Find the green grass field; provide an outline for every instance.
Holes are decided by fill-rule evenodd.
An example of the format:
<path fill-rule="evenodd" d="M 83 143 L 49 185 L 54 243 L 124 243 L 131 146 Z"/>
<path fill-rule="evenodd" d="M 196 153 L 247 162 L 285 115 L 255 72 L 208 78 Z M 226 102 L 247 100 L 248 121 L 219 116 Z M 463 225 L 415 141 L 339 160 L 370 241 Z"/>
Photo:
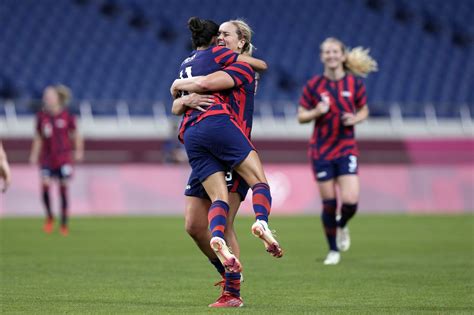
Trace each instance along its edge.
<path fill-rule="evenodd" d="M 218 297 L 220 290 L 212 285 L 220 278 L 184 231 L 182 218 L 168 217 L 106 218 L 80 218 L 71 220 L 71 235 L 65 238 L 56 233 L 46 236 L 41 231 L 42 219 L 0 219 L 1 247 L 1 313 L 84 314 L 100 313 L 105 314 L 125 313 L 148 314 L 210 314 L 215 313 L 268 314 L 336 313 L 343 314 L 428 313 L 438 314 L 453 313 L 474 313 L 474 216 L 359 215 L 351 224 L 353 245 L 350 251 L 344 254 L 340 265 L 327 267 L 321 265 L 327 249 L 321 230 L 319 217 L 272 217 L 272 228 L 277 229 L 279 238 L 285 250 L 285 257 L 279 260 L 270 257 L 263 249 L 263 245 L 249 233 L 252 218 L 238 218 L 237 230 L 240 238 L 245 279 L 241 289 L 245 304 L 243 309 L 220 310 L 208 309 L 207 305 Z"/>

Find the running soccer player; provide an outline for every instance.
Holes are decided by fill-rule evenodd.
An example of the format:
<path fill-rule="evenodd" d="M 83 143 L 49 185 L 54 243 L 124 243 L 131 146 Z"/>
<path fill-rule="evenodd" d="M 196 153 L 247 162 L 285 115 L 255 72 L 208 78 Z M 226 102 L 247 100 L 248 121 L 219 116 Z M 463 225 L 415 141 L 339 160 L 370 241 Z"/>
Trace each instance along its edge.
<path fill-rule="evenodd" d="M 342 42 L 335 38 L 328 38 L 320 45 L 320 57 L 324 67 L 324 73 L 316 76 L 309 80 L 305 86 L 299 102 L 298 119 L 300 123 L 316 122 L 310 144 L 309 151 L 313 172 L 318 184 L 323 204 L 322 221 L 330 251 L 324 261 L 324 265 L 337 265 L 341 260 L 340 251 L 347 251 L 350 246 L 349 230 L 347 224 L 357 211 L 359 196 L 358 161 L 358 152 L 354 132 L 354 126 L 367 118 L 369 114 L 365 87 L 360 77 L 366 77 L 370 72 L 377 71 L 377 63 L 369 55 L 367 50 L 360 47 L 348 50 Z M 336 218 L 337 202 L 336 186 L 340 192 L 341 214 L 339 219 Z"/>
<path fill-rule="evenodd" d="M 0 142 L 0 177 L 3 181 L 3 186 L 1 189 L 4 194 L 7 190 L 10 184 L 11 180 L 11 174 L 7 156 L 3 147 L 3 145 L 1 141 Z"/>
<path fill-rule="evenodd" d="M 186 198 L 186 229 L 207 256 L 221 274 L 225 271 L 222 265 L 213 252 L 206 253 L 211 236 L 207 228 L 208 224 L 207 213 L 210 206 L 209 198 L 198 178 L 193 172 L 190 177 L 185 194 Z M 226 240 L 236 257 L 240 258 L 240 250 L 233 224 L 237 212 L 241 202 L 245 197 L 249 188 L 246 182 L 235 172 L 230 172 L 225 173 L 229 194 L 229 210 L 227 224 L 224 235 Z M 224 46 L 236 52 L 248 55 L 252 53 L 251 37 L 252 31 L 246 23 L 240 20 L 231 20 L 220 25 L 218 42 L 219 46 Z M 254 81 L 247 86 L 242 86 L 239 91 L 234 91 L 229 96 L 229 103 L 239 122 L 239 125 L 249 138 L 253 119 L 253 107 Z M 227 307 L 232 300 L 232 296 L 239 296 L 240 280 L 236 274 L 226 273 L 220 283 L 224 289 L 223 295 L 211 307 Z M 181 101 L 175 100 L 173 111 L 179 114 L 183 112 L 185 104 L 197 102 L 189 106 L 196 106 L 201 101 L 205 101 L 208 95 L 201 95 L 194 93 L 183 97 Z M 258 68 L 258 62 L 253 68 Z M 203 103 L 203 107 L 209 104 Z"/>
<path fill-rule="evenodd" d="M 61 212 L 60 231 L 62 235 L 66 236 L 69 234 L 68 223 L 68 183 L 73 171 L 73 148 L 75 149 L 74 154 L 74 159 L 80 162 L 83 158 L 83 142 L 82 138 L 77 130 L 75 117 L 68 112 L 65 107 L 69 101 L 71 96 L 70 90 L 66 87 L 62 85 L 49 86 L 44 90 L 43 99 L 44 106 L 43 110 L 38 113 L 36 124 L 36 134 L 32 146 L 30 157 L 31 164 L 39 164 L 41 171 L 42 197 L 43 204 L 46 212 L 46 220 L 43 228 L 45 233 L 52 233 L 54 228 L 54 216 L 51 208 L 50 195 L 50 184 L 53 179 L 57 179 L 59 182 L 61 202 Z"/>

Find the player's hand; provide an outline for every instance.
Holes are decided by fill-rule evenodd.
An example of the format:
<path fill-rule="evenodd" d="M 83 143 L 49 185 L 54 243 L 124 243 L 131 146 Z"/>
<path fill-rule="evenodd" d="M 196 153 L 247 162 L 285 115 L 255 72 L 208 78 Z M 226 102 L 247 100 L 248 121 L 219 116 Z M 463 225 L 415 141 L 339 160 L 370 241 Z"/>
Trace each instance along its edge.
<path fill-rule="evenodd" d="M 81 150 L 76 150 L 74 154 L 74 158 L 76 162 L 82 162 L 84 158 L 84 152 Z"/>
<path fill-rule="evenodd" d="M 346 112 L 342 114 L 342 121 L 344 126 L 352 126 L 356 124 L 357 122 L 356 117 L 353 113 L 347 112 Z"/>
<path fill-rule="evenodd" d="M 322 101 L 318 103 L 318 105 L 317 107 L 319 110 L 320 115 L 323 115 L 329 112 L 330 106 L 330 100 L 328 96 L 322 96 Z"/>
<path fill-rule="evenodd" d="M 0 162 L 0 178 L 4 179 L 3 180 L 3 186 L 1 189 L 1 190 L 4 194 L 7 190 L 11 182 L 11 174 L 10 170 L 9 165 L 6 159 Z"/>
<path fill-rule="evenodd" d="M 207 110 L 203 108 L 214 104 L 214 98 L 212 95 L 208 95 L 195 93 L 190 93 L 192 94 L 187 95 L 185 100 L 183 100 L 185 105 L 189 107 L 197 109 L 203 112 Z"/>
<path fill-rule="evenodd" d="M 175 80 L 172 85 L 170 89 L 170 92 L 173 98 L 175 99 L 179 97 L 180 92 L 176 87 L 176 81 L 178 80 Z"/>

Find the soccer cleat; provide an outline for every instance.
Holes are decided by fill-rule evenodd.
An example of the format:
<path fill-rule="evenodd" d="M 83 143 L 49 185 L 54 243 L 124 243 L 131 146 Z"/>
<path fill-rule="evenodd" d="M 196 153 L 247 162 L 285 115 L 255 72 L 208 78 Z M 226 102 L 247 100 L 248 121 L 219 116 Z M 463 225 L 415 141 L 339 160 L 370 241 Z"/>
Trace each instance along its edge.
<path fill-rule="evenodd" d="M 219 237 L 213 237 L 210 242 L 210 245 L 223 265 L 228 271 L 233 272 L 242 272 L 242 267 L 238 259 L 230 252 L 228 247 L 226 244 L 225 240 Z"/>
<path fill-rule="evenodd" d="M 336 238 L 337 245 L 339 250 L 344 251 L 344 252 L 349 250 L 351 243 L 349 231 L 348 227 L 347 226 L 343 228 L 337 228 L 337 240 Z"/>
<path fill-rule="evenodd" d="M 48 234 L 51 234 L 53 232 L 54 228 L 54 220 L 48 218 L 44 224 L 43 229 L 44 232 Z"/>
<path fill-rule="evenodd" d="M 325 260 L 324 261 L 324 265 L 336 265 L 340 262 L 341 256 L 339 252 L 337 251 L 330 251 L 327 256 Z"/>
<path fill-rule="evenodd" d="M 283 251 L 278 243 L 274 237 L 273 232 L 268 228 L 268 223 L 262 220 L 257 220 L 252 226 L 252 234 L 256 237 L 260 238 L 264 243 L 267 252 L 268 252 L 273 256 L 280 259 L 283 255 Z"/>
<path fill-rule="evenodd" d="M 64 236 L 68 236 L 69 234 L 69 230 L 67 226 L 66 225 L 62 225 L 60 228 L 60 233 Z"/>
<path fill-rule="evenodd" d="M 225 292 L 217 299 L 217 301 L 209 305 L 209 307 L 214 308 L 226 308 L 237 307 L 241 307 L 244 305 L 242 300 L 240 297 L 236 297 L 231 295 L 230 294 Z"/>
<path fill-rule="evenodd" d="M 225 288 L 225 283 L 226 281 L 224 277 L 223 276 L 222 280 L 219 281 L 214 284 L 214 286 L 222 288 L 221 289 L 221 294 L 224 294 Z"/>

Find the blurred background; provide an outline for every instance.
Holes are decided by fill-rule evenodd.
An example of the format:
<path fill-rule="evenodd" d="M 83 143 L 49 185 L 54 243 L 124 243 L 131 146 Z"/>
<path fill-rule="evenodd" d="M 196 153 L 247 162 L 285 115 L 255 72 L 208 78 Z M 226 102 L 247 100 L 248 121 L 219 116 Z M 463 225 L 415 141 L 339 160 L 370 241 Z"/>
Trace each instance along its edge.
<path fill-rule="evenodd" d="M 1 197 L 0 216 L 42 216 L 38 167 L 27 164 L 34 128 L 34 115 L 41 107 L 41 95 L 46 85 L 61 83 L 71 87 L 74 98 L 68 109 L 78 116 L 80 130 L 85 138 L 85 161 L 76 167 L 71 194 L 71 215 L 183 214 L 183 194 L 189 170 L 176 139 L 176 124 L 180 119 L 171 115 L 170 85 L 177 76 L 179 65 L 191 50 L 190 36 L 186 23 L 190 16 L 212 19 L 218 23 L 242 17 L 253 27 L 256 56 L 267 61 L 269 69 L 261 78 L 255 104 L 254 142 L 262 157 L 273 190 L 275 214 L 319 213 L 320 201 L 306 152 L 313 125 L 299 125 L 296 116 L 302 86 L 312 75 L 322 72 L 318 45 L 328 36 L 338 37 L 350 47 L 361 46 L 370 47 L 372 56 L 379 62 L 379 71 L 366 79 L 371 119 L 356 128 L 360 148 L 361 212 L 472 212 L 474 208 L 474 23 L 474 2 L 469 0 L 235 0 L 230 3 L 214 0 L 1 0 L 0 5 L 0 135 L 12 163 L 13 183 L 9 192 Z M 251 214 L 250 206 L 247 200 L 241 212 Z"/>

